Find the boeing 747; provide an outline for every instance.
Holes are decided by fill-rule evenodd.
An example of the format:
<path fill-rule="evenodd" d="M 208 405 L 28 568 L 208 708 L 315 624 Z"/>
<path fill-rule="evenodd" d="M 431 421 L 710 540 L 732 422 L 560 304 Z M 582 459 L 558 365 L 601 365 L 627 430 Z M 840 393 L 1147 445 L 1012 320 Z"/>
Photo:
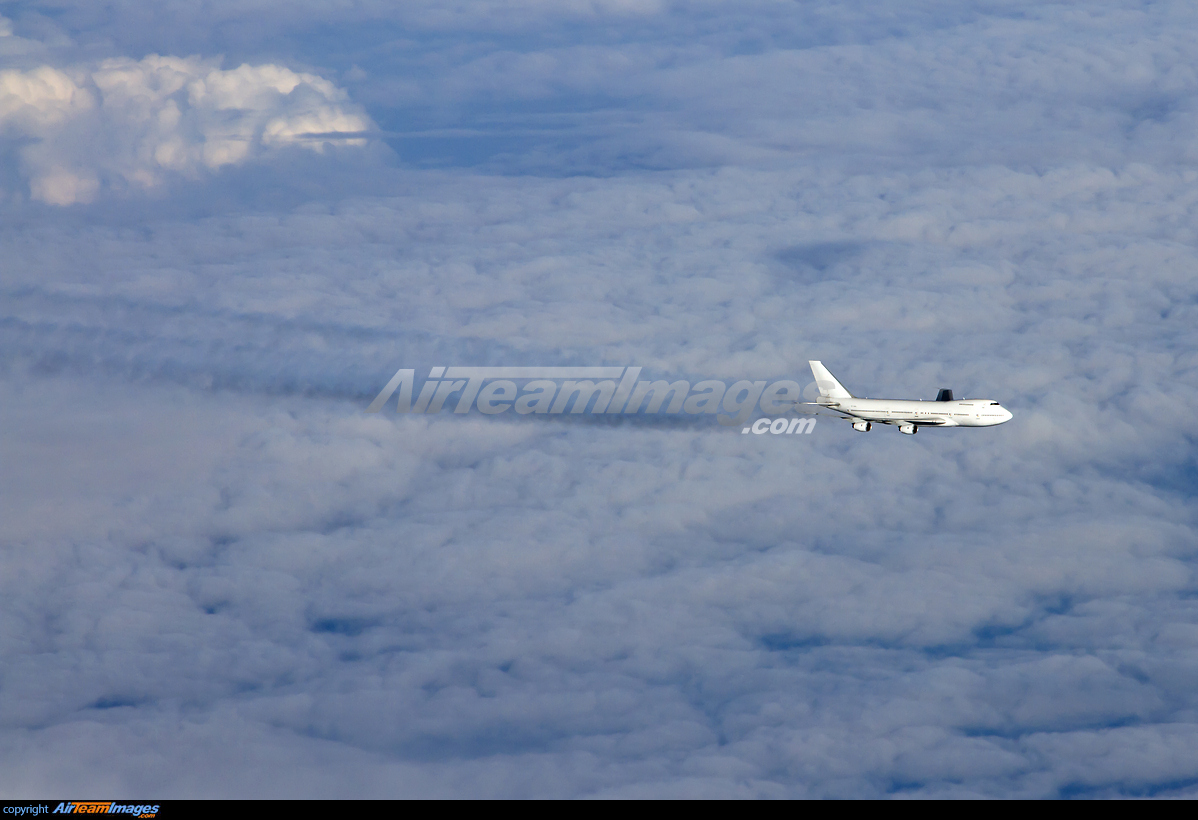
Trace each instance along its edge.
<path fill-rule="evenodd" d="M 868 432 L 874 423 L 896 425 L 901 433 L 915 435 L 922 426 L 937 427 L 989 427 L 1008 422 L 1013 416 L 996 401 L 988 399 L 970 399 L 954 400 L 952 390 L 941 389 L 935 401 L 857 398 L 850 394 L 820 361 L 809 361 L 821 398 L 804 405 L 825 409 L 850 421 L 854 429 L 861 432 Z"/>

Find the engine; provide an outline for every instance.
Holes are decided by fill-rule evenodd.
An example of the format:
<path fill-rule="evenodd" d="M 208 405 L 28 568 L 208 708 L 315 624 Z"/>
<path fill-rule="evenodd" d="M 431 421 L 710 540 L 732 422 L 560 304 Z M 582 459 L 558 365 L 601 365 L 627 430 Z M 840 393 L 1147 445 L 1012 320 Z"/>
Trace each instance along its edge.
<path fill-rule="evenodd" d="M 899 432 L 910 435 L 914 435 L 918 432 L 918 427 L 914 424 L 900 424 L 899 427 Z"/>
<path fill-rule="evenodd" d="M 852 425 L 853 429 L 860 432 L 869 432 L 872 428 L 872 424 L 867 421 L 863 422 L 854 422 Z"/>

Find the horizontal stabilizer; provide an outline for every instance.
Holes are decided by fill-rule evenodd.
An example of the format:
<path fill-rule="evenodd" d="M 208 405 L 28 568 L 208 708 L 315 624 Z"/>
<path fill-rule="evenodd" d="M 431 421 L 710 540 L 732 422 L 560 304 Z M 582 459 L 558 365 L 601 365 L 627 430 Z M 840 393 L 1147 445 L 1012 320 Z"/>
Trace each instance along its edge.
<path fill-rule="evenodd" d="M 820 361 L 808 361 L 822 397 L 844 399 L 853 397 L 823 365 Z"/>
<path fill-rule="evenodd" d="M 852 420 L 856 420 L 856 417 L 852 415 L 828 406 L 815 403 L 796 403 L 793 410 L 796 414 L 816 416 L 823 416 L 841 419 Z"/>

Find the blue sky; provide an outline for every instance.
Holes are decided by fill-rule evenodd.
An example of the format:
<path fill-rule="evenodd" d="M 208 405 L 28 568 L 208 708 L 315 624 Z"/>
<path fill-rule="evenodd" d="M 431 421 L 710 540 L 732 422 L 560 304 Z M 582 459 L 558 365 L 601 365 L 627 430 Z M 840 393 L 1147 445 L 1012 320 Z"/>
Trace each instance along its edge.
<path fill-rule="evenodd" d="M 1198 775 L 1195 453 L 1198 317 L 1195 13 L 1187 4 L 496 2 L 435 3 L 0 3 L 0 494 L 0 793 L 192 796 L 704 796 L 731 797 L 1192 795 Z M 1001 399 L 1016 418 L 997 430 L 858 433 L 825 419 L 809 437 L 743 436 L 707 425 L 548 423 L 528 418 L 368 416 L 361 411 L 397 368 L 453 364 L 636 364 L 655 377 L 808 378 L 807 359 L 822 359 L 855 393 L 932 398 L 939 387 Z"/>

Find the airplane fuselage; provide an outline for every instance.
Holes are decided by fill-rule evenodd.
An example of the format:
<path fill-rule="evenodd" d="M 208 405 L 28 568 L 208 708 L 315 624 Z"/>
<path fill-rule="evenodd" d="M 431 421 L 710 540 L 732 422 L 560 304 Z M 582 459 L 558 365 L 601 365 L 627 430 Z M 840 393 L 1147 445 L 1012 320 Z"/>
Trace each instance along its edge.
<path fill-rule="evenodd" d="M 988 399 L 969 399 L 950 401 L 928 401 L 854 398 L 821 398 L 817 403 L 864 421 L 895 424 L 912 423 L 921 426 L 956 427 L 988 427 L 1004 423 L 1012 418 L 1012 414 L 995 401 Z"/>
<path fill-rule="evenodd" d="M 967 399 L 955 400 L 951 389 L 941 389 L 935 401 L 858 398 L 852 395 L 819 361 L 809 361 L 821 397 L 811 404 L 825 408 L 851 422 L 854 429 L 860 432 L 868 432 L 877 423 L 896 426 L 903 434 L 914 435 L 922 427 L 992 427 L 1010 420 L 1013 415 L 996 401 L 988 399 Z"/>

